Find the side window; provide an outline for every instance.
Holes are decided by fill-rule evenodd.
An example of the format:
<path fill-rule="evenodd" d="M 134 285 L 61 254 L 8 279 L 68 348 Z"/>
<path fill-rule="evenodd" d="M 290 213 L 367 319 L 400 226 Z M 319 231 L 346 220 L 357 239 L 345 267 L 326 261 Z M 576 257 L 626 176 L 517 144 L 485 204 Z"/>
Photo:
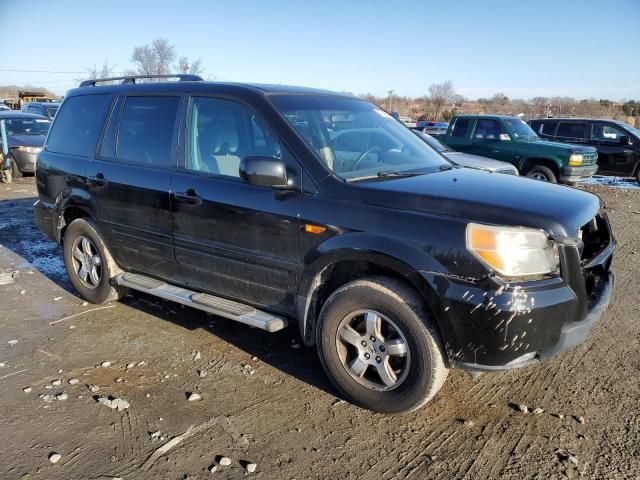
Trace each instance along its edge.
<path fill-rule="evenodd" d="M 99 94 L 97 95 L 85 95 L 71 97 L 65 100 L 53 123 L 45 148 L 50 152 L 88 157 L 93 156 L 107 110 L 110 103 L 110 94 Z"/>
<path fill-rule="evenodd" d="M 501 134 L 507 133 L 501 123 L 496 120 L 490 119 L 479 119 L 476 124 L 472 138 L 474 139 L 497 140 L 499 139 Z"/>
<path fill-rule="evenodd" d="M 232 101 L 213 98 L 193 97 L 191 103 L 189 117 L 189 148 L 186 168 L 190 170 L 232 177 L 239 177 L 239 168 L 241 159 L 247 156 L 257 156 L 281 158 L 282 152 L 280 144 L 270 130 L 247 107 Z"/>
<path fill-rule="evenodd" d="M 620 136 L 629 136 L 621 130 L 616 127 L 609 124 L 596 123 L 593 126 L 591 137 L 592 139 L 600 141 L 605 141 L 615 143 L 620 143 Z"/>
<path fill-rule="evenodd" d="M 116 139 L 118 123 L 120 117 L 120 113 L 122 108 L 123 98 L 119 97 L 116 101 L 109 118 L 107 128 L 102 143 L 99 156 L 106 159 L 115 159 L 116 147 Z"/>
<path fill-rule="evenodd" d="M 127 97 L 124 104 L 119 124 L 117 137 L 116 156 L 119 161 L 165 167 L 169 167 L 171 163 L 171 157 L 177 113 L 181 97 L 175 96 L 142 96 L 140 97 Z"/>
<path fill-rule="evenodd" d="M 571 138 L 582 139 L 586 138 L 586 133 L 587 127 L 586 123 L 570 122 L 560 122 L 557 132 L 556 136 L 561 137 Z"/>
<path fill-rule="evenodd" d="M 545 122 L 543 123 L 542 123 L 538 132 L 536 133 L 538 133 L 549 136 L 555 136 L 557 126 L 557 122 Z"/>
<path fill-rule="evenodd" d="M 457 118 L 454 124 L 452 131 L 451 136 L 456 137 L 465 137 L 471 119 L 465 118 Z"/>
<path fill-rule="evenodd" d="M 26 110 L 27 113 L 32 113 L 36 114 L 40 113 L 37 107 L 35 106 L 28 106 Z"/>

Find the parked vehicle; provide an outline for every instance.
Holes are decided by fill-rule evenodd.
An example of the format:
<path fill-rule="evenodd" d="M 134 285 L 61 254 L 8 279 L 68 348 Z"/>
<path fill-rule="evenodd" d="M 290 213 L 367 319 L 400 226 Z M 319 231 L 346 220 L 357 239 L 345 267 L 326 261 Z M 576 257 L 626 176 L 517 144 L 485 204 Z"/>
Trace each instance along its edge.
<path fill-rule="evenodd" d="M 519 175 L 517 168 L 511 164 L 495 160 L 485 157 L 458 152 L 445 145 L 430 135 L 416 130 L 412 130 L 418 137 L 438 152 L 442 154 L 453 163 L 459 166 L 505 174 Z"/>
<path fill-rule="evenodd" d="M 574 118 L 551 118 L 530 121 L 531 127 L 541 138 L 573 144 L 591 146 L 598 150 L 598 172 L 604 175 L 635 177 L 640 184 L 640 130 L 620 121 L 604 119 Z"/>
<path fill-rule="evenodd" d="M 528 177 L 553 183 L 559 182 L 571 184 L 591 177 L 597 170 L 597 152 L 593 147 L 573 145 L 541 140 L 531 128 L 521 118 L 501 115 L 461 115 L 453 118 L 445 136 L 433 136 L 455 150 L 487 157 L 511 163 L 517 167 L 520 173 Z"/>
<path fill-rule="evenodd" d="M 434 134 L 445 135 L 448 128 L 449 124 L 448 122 L 424 121 L 418 121 L 415 127 L 412 127 L 412 129 L 425 133 L 433 135 Z"/>
<path fill-rule="evenodd" d="M 10 169 L 12 178 L 19 178 L 25 173 L 35 173 L 37 154 L 41 151 L 51 123 L 49 119 L 43 116 L 13 111 L 0 111 L 0 147 L 9 163 L 6 167 Z"/>
<path fill-rule="evenodd" d="M 180 81 L 136 83 L 138 77 L 123 77 L 123 85 L 102 85 L 99 80 L 87 81 L 66 95 L 38 160 L 37 177 L 39 200 L 33 205 L 37 224 L 46 235 L 63 245 L 65 264 L 73 285 L 84 298 L 96 304 L 115 299 L 131 288 L 273 332 L 295 321 L 306 346 L 316 346 L 325 371 L 342 394 L 358 405 L 380 412 L 397 413 L 416 409 L 432 398 L 444 382 L 449 368 L 461 368 L 474 373 L 522 367 L 553 356 L 583 341 L 608 305 L 613 289 L 611 258 L 615 245 L 607 217 L 596 195 L 506 175 L 455 167 L 384 111 L 361 99 L 325 91 L 294 87 L 202 82 L 197 76 L 179 75 Z M 332 126 L 339 117 L 341 132 L 383 131 L 384 136 L 369 136 L 357 152 Z"/>
<path fill-rule="evenodd" d="M 31 113 L 47 117 L 52 120 L 59 107 L 60 103 L 48 102 L 31 102 L 23 105 L 22 111 L 27 113 Z"/>

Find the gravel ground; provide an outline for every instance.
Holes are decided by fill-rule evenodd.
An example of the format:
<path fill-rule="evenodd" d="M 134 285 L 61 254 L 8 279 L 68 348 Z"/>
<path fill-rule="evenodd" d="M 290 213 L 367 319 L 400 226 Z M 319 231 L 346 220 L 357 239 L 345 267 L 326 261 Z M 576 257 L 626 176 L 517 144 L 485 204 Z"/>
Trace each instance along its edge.
<path fill-rule="evenodd" d="M 0 187 L 0 381 L 0 479 L 243 479 L 371 478 L 384 479 L 587 478 L 625 479 L 640 478 L 640 303 L 637 293 L 640 289 L 640 191 L 596 185 L 581 187 L 600 194 L 610 215 L 619 244 L 615 260 L 617 283 L 614 301 L 587 342 L 561 356 L 532 368 L 474 378 L 455 370 L 433 401 L 416 413 L 395 417 L 373 414 L 342 401 L 330 385 L 313 350 L 291 347 L 300 341 L 295 328 L 272 334 L 137 293 L 102 307 L 84 304 L 72 289 L 64 271 L 60 249 L 42 236 L 34 225 L 31 206 L 36 197 L 33 177 Z"/>

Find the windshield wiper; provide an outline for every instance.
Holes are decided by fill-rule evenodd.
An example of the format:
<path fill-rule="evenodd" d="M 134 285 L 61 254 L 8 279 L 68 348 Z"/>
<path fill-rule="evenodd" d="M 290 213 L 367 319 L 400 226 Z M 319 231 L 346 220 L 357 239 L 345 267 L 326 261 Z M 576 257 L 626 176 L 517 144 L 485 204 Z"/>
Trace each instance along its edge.
<path fill-rule="evenodd" d="M 412 172 L 390 171 L 380 171 L 378 172 L 377 172 L 376 176 L 380 178 L 385 177 L 409 177 L 416 176 L 424 174 L 424 172 Z"/>

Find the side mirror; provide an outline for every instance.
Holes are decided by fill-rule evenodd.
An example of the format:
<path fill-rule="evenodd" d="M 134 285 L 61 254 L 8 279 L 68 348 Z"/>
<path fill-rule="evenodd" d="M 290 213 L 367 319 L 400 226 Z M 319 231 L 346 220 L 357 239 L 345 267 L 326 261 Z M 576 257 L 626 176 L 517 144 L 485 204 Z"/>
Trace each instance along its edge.
<path fill-rule="evenodd" d="M 509 135 L 505 133 L 499 135 L 499 140 L 502 141 L 510 141 L 511 139 Z"/>
<path fill-rule="evenodd" d="M 631 145 L 631 141 L 630 137 L 626 135 L 623 135 L 619 137 L 619 143 L 622 145 Z"/>
<path fill-rule="evenodd" d="M 285 190 L 293 187 L 289 182 L 287 177 L 286 166 L 280 159 L 269 157 L 254 157 L 250 156 L 244 158 L 240 163 L 239 169 L 240 177 L 249 184 Z"/>

